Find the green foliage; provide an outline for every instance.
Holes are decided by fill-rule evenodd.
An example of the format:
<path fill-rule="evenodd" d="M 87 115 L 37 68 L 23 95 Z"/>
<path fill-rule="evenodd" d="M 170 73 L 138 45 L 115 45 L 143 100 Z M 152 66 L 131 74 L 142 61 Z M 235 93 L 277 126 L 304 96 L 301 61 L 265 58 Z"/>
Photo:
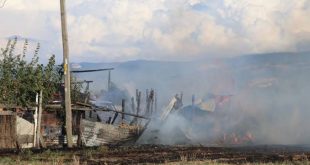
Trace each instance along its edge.
<path fill-rule="evenodd" d="M 43 100 L 45 103 L 51 98 L 53 93 L 55 93 L 61 82 L 61 76 L 57 70 L 60 69 L 55 66 L 55 57 L 53 54 L 50 58 L 46 67 L 38 62 L 39 58 L 38 55 L 40 47 L 40 44 L 37 44 L 37 46 L 30 61 L 26 61 L 26 56 L 28 48 L 28 42 L 26 39 L 24 42 L 22 54 L 16 54 L 17 44 L 18 41 L 16 37 L 15 39 L 9 40 L 5 48 L 0 50 L 0 103 L 8 106 L 12 105 L 21 106 L 30 106 L 35 103 L 35 98 L 36 94 L 41 90 L 43 91 Z"/>
<path fill-rule="evenodd" d="M 75 74 L 71 74 L 70 80 L 71 84 L 70 88 L 71 90 L 71 99 L 72 103 L 79 102 L 84 102 L 85 98 L 85 95 L 83 91 L 83 83 L 75 83 L 79 81 L 78 80 L 76 76 L 73 75 Z M 63 64 L 62 64 L 57 67 L 57 72 L 61 75 L 60 77 L 64 79 L 64 75 Z M 64 80 L 61 81 L 64 82 Z"/>
<path fill-rule="evenodd" d="M 79 81 L 78 80 L 78 79 L 72 75 L 71 75 L 70 79 L 71 83 L 71 87 L 70 85 L 71 91 L 71 97 L 72 103 L 79 102 L 84 102 L 85 97 L 82 93 L 82 89 L 83 87 L 82 83 L 74 83 Z"/>

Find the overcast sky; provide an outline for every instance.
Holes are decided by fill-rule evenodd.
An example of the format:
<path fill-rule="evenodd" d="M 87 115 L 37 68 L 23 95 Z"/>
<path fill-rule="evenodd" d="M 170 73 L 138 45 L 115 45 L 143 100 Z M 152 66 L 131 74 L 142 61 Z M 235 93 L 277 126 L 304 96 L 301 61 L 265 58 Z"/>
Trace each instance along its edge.
<path fill-rule="evenodd" d="M 71 62 L 79 62 L 83 61 L 92 62 L 122 61 L 139 59 L 160 60 L 191 60 L 212 57 L 231 57 L 244 54 L 291 51 L 289 52 L 310 51 L 310 0 L 67 0 L 68 25 Z M 7 38 L 18 35 L 23 38 L 27 38 L 34 42 L 40 42 L 42 47 L 41 55 L 43 60 L 48 54 L 55 53 L 59 62 L 62 60 L 59 5 L 59 0 L 7 0 L 5 6 L 0 9 L 0 43 L 3 48 Z"/>

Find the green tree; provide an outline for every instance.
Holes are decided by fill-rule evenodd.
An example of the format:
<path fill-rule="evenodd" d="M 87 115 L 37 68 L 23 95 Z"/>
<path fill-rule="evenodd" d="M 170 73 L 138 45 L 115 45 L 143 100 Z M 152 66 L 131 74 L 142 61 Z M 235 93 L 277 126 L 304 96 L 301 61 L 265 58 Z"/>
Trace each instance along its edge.
<path fill-rule="evenodd" d="M 18 41 L 16 37 L 15 39 L 9 40 L 5 48 L 2 48 L 0 52 L 0 103 L 8 106 L 12 105 L 21 106 L 30 106 L 34 104 L 36 95 L 41 89 L 43 92 L 43 100 L 46 104 L 51 98 L 53 94 L 57 91 L 59 86 L 61 82 L 61 74 L 58 73 L 59 67 L 55 65 L 55 55 L 52 55 L 48 61 L 47 65 L 39 64 L 39 59 L 38 55 L 40 47 L 38 43 L 30 61 L 27 61 L 26 58 L 28 47 L 28 42 L 26 39 L 24 42 L 23 49 L 21 54 L 16 54 L 16 47 Z"/>

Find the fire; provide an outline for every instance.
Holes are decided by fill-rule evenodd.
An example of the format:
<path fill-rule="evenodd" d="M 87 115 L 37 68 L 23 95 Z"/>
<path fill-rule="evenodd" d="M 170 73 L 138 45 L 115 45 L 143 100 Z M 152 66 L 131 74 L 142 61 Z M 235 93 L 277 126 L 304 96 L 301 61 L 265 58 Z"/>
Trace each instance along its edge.
<path fill-rule="evenodd" d="M 231 145 L 242 145 L 249 144 L 253 143 L 255 139 L 252 133 L 248 131 L 244 134 L 238 134 L 234 132 L 230 133 L 231 134 L 223 133 L 222 136 L 217 140 L 218 144 Z"/>

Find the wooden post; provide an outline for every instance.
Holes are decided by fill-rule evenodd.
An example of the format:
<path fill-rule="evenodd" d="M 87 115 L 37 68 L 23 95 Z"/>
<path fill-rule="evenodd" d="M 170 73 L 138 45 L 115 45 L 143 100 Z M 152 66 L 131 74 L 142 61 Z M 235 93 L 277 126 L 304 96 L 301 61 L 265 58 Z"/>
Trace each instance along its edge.
<path fill-rule="evenodd" d="M 105 123 L 110 124 L 111 124 L 112 118 L 113 117 L 109 117 L 108 121 Z"/>
<path fill-rule="evenodd" d="M 67 144 L 68 148 L 72 148 L 73 147 L 72 136 L 72 117 L 71 104 L 71 100 L 70 91 L 71 93 L 70 86 L 70 67 L 68 66 L 69 64 L 69 54 L 68 39 L 67 28 L 66 17 L 65 4 L 65 0 L 60 0 L 61 20 L 62 33 L 63 51 L 64 74 L 65 78 L 65 99 L 66 119 L 66 130 Z"/>
<path fill-rule="evenodd" d="M 155 92 L 154 90 L 154 105 L 155 103 L 154 107 L 154 111 L 157 112 L 157 91 Z"/>
<path fill-rule="evenodd" d="M 149 90 L 146 90 L 146 110 L 145 115 L 150 116 L 152 115 L 153 111 L 154 95 L 154 91 L 152 88 L 149 92 Z"/>
<path fill-rule="evenodd" d="M 193 93 L 192 98 L 192 106 L 196 105 L 195 104 L 195 95 Z"/>
<path fill-rule="evenodd" d="M 181 92 L 180 95 L 180 100 L 183 101 L 183 92 Z"/>
<path fill-rule="evenodd" d="M 38 111 L 39 99 L 39 95 L 40 94 L 36 93 L 36 105 L 34 117 L 34 134 L 33 147 L 36 147 L 37 145 L 37 131 L 38 125 L 37 127 L 38 119 Z"/>
<path fill-rule="evenodd" d="M 191 131 L 194 125 L 193 122 L 194 124 L 195 116 L 195 96 L 193 93 L 192 98 L 192 104 L 191 108 L 192 106 L 191 117 L 189 130 Z"/>
<path fill-rule="evenodd" d="M 89 84 L 91 83 L 86 81 L 86 87 L 84 93 L 85 96 L 84 103 L 88 103 L 90 95 L 89 88 L 90 85 Z"/>
<path fill-rule="evenodd" d="M 131 103 L 132 113 L 133 113 L 137 110 L 135 108 L 134 97 L 131 98 Z"/>
<path fill-rule="evenodd" d="M 134 111 L 136 111 L 134 97 L 132 97 L 131 100 L 131 104 L 132 112 L 133 114 L 137 114 L 138 113 Z M 137 117 L 134 117 L 132 121 L 131 120 L 130 125 L 132 125 L 136 123 L 137 121 Z"/>
<path fill-rule="evenodd" d="M 108 73 L 108 91 L 110 91 L 111 87 L 111 70 L 109 70 Z"/>
<path fill-rule="evenodd" d="M 78 147 L 82 147 L 82 124 L 81 126 L 82 112 L 81 111 L 77 111 L 77 123 L 78 131 L 77 129 L 78 133 L 78 137 L 77 142 Z"/>
<path fill-rule="evenodd" d="M 36 147 L 39 148 L 40 148 L 40 144 L 41 132 L 41 126 L 42 110 L 42 102 L 43 94 L 42 90 L 40 90 L 39 101 L 39 105 L 37 119 L 37 127 L 36 131 L 37 129 L 36 136 Z"/>
<path fill-rule="evenodd" d="M 149 91 L 150 90 L 146 89 L 146 108 L 145 115 L 148 116 L 149 115 L 150 107 L 150 102 L 149 95 Z"/>
<path fill-rule="evenodd" d="M 136 114 L 139 115 L 140 105 L 141 97 L 141 93 L 142 92 L 138 91 L 138 89 L 136 89 L 136 98 L 137 110 Z"/>
<path fill-rule="evenodd" d="M 125 99 L 122 99 L 122 112 L 123 112 L 121 116 L 122 116 L 122 123 L 124 123 L 125 115 L 124 116 L 125 108 Z"/>
<path fill-rule="evenodd" d="M 148 99 L 149 97 L 149 91 L 150 90 L 146 89 L 146 106 L 149 101 Z"/>
<path fill-rule="evenodd" d="M 118 116 L 118 112 L 117 111 L 114 115 L 113 119 L 111 123 L 113 125 L 115 121 Z"/>
<path fill-rule="evenodd" d="M 14 128 L 10 131 L 12 134 L 11 133 L 12 137 L 11 137 L 13 142 L 15 142 L 17 150 L 18 148 L 19 150 L 21 146 L 19 146 L 17 135 L 17 116 L 16 112 L 15 112 L 12 117 L 13 117 L 11 125 L 11 128 Z"/>
<path fill-rule="evenodd" d="M 149 96 L 150 102 L 150 115 L 154 114 L 153 113 L 154 103 L 154 96 L 155 94 L 153 89 L 152 88 Z"/>

